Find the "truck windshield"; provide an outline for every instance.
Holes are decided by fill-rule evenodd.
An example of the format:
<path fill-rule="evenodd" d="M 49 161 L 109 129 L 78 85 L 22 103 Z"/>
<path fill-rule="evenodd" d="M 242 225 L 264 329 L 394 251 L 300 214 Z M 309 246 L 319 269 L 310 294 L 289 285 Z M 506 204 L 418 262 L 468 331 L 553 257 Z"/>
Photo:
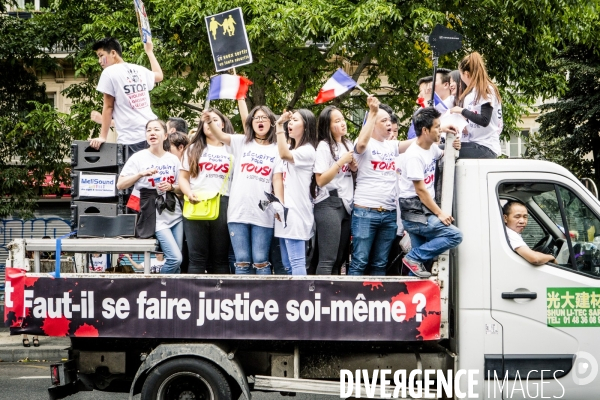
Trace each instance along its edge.
<path fill-rule="evenodd" d="M 562 186 L 556 185 L 553 189 L 532 196 L 533 201 L 545 215 L 545 217 L 555 225 L 563 235 L 569 235 L 572 244 L 576 265 L 574 269 L 600 277 L 600 220 L 592 211 L 574 192 Z M 563 257 L 557 256 L 557 262 L 562 265 L 571 264 L 567 257 L 568 253 L 563 251 Z M 564 219 L 561 213 L 559 198 L 561 200 L 564 212 Z"/>

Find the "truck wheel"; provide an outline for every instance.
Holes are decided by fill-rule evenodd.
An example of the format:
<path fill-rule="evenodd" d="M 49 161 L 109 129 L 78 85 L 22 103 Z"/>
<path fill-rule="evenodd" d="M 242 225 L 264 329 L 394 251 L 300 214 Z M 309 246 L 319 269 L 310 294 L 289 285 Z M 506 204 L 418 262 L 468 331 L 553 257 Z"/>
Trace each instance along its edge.
<path fill-rule="evenodd" d="M 207 362 L 192 358 L 181 358 L 165 362 L 151 371 L 142 387 L 141 400 L 231 400 L 231 393 L 229 385 L 226 379 L 219 369 Z"/>

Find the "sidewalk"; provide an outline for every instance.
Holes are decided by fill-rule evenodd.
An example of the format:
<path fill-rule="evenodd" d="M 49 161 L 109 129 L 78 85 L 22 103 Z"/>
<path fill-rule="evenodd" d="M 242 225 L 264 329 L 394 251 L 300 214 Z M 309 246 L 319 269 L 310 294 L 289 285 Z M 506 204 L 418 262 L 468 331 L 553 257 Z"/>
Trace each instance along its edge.
<path fill-rule="evenodd" d="M 40 347 L 33 347 L 33 335 L 28 335 L 30 347 L 23 347 L 22 342 L 22 337 L 19 335 L 11 335 L 8 327 L 0 327 L 0 362 L 16 362 L 24 360 L 33 361 L 60 361 L 68 357 L 68 347 L 70 347 L 70 339 L 66 337 L 53 337 L 39 336 Z"/>

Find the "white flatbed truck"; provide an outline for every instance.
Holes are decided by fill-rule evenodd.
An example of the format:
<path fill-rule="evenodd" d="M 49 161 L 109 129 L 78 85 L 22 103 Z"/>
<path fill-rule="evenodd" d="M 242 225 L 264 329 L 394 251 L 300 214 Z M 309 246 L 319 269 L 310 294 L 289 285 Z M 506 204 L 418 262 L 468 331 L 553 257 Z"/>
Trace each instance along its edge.
<path fill-rule="evenodd" d="M 36 261 L 32 272 L 24 262 L 26 251 L 53 251 L 54 240 L 26 239 L 12 243 L 6 273 L 5 322 L 14 334 L 29 333 L 71 337 L 68 362 L 52 365 L 50 399 L 59 399 L 82 390 L 120 391 L 146 399 L 250 399 L 253 391 L 297 392 L 359 397 L 379 397 L 383 379 L 346 387 L 340 382 L 341 371 L 363 370 L 370 378 L 375 370 L 404 371 L 423 386 L 431 386 L 436 398 L 539 398 L 592 399 L 600 392 L 600 379 L 596 379 L 600 354 L 600 237 L 600 203 L 571 173 L 556 164 L 530 160 L 460 160 L 455 164 L 454 150 L 448 149 L 444 158 L 442 210 L 452 213 L 465 238 L 458 248 L 441 255 L 433 266 L 430 279 L 411 277 L 290 276 L 172 275 L 140 274 L 40 274 Z M 523 237 L 536 250 L 555 253 L 557 263 L 533 267 L 509 247 L 500 205 L 509 199 L 525 202 L 531 218 Z M 154 240 L 100 239 L 63 239 L 62 250 L 78 252 L 153 252 Z M 429 382 L 425 370 L 449 371 L 455 378 L 450 393 L 439 389 L 440 381 Z M 419 393 L 404 390 L 394 393 L 400 397 L 419 398 Z M 393 395 L 394 379 L 389 375 L 389 394 Z"/>

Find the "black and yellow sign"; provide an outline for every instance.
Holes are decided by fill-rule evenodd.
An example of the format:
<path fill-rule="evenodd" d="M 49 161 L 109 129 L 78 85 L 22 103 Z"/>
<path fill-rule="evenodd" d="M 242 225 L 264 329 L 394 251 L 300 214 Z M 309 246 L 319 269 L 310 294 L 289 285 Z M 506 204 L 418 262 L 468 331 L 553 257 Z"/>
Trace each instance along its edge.
<path fill-rule="evenodd" d="M 252 63 L 252 56 L 244 22 L 241 8 L 237 8 L 218 14 L 206 17 L 205 20 L 214 61 L 217 72 Z"/>

